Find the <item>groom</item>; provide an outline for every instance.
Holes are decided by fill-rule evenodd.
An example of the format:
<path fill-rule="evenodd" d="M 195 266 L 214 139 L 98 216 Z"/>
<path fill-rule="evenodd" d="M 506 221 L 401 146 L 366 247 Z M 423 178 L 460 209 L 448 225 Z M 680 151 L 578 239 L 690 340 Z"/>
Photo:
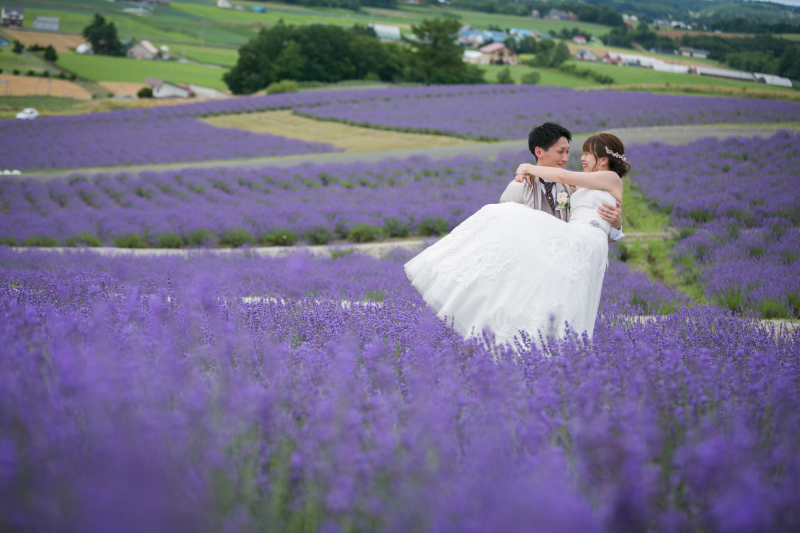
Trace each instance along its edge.
<path fill-rule="evenodd" d="M 502 195 L 499 203 L 512 202 L 522 204 L 549 214 L 568 222 L 570 213 L 567 209 L 556 210 L 559 193 L 566 193 L 569 197 L 575 191 L 570 185 L 550 182 L 537 177 L 529 184 L 512 181 Z M 531 130 L 528 140 L 529 149 L 537 161 L 537 166 L 544 166 L 565 168 L 569 156 L 571 133 L 564 127 L 552 122 L 547 122 Z M 621 206 L 618 201 L 615 205 L 604 203 L 598 208 L 599 215 L 611 225 L 609 241 L 618 241 L 624 236 L 621 230 Z"/>

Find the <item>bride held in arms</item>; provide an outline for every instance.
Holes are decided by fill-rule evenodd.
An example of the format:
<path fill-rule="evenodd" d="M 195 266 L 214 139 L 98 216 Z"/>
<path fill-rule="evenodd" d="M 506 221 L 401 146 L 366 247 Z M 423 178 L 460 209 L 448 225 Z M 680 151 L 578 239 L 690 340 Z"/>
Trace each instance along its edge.
<path fill-rule="evenodd" d="M 623 189 L 622 178 L 629 170 L 621 140 L 612 134 L 602 133 L 588 138 L 583 145 L 583 172 L 573 172 L 559 168 L 521 164 L 517 170 L 516 181 L 539 179 L 575 186 L 575 192 L 570 196 L 565 193 L 559 194 L 557 209 L 569 209 L 569 222 L 517 203 L 490 204 L 484 207 L 457 227 L 448 235 L 405 264 L 406 275 L 438 316 L 454 323 L 456 330 L 465 337 L 490 330 L 498 343 L 510 342 L 523 330 L 537 340 L 539 335 L 564 337 L 567 323 L 571 331 L 592 335 L 600 299 L 604 274 L 607 266 L 609 223 L 598 214 L 598 207 L 603 203 L 621 202 Z"/>

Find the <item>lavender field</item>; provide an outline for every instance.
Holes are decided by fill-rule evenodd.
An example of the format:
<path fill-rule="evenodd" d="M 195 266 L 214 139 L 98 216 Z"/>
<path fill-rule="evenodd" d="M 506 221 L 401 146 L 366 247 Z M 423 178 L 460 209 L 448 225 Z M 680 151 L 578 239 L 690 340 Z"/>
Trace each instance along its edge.
<path fill-rule="evenodd" d="M 0 476 L 0 524 L 6 530 L 145 531 L 529 531 L 532 523 L 549 531 L 790 531 L 800 523 L 796 498 L 800 476 L 797 334 L 766 327 L 713 308 L 684 308 L 651 322 L 630 322 L 632 292 L 651 302 L 674 293 L 612 261 L 593 343 L 576 336 L 538 348 L 523 341 L 516 352 L 484 342 L 464 342 L 429 312 L 403 279 L 401 253 L 381 260 L 351 255 L 323 260 L 300 254 L 283 259 L 202 256 L 190 262 L 173 258 L 101 258 L 87 251 L 58 254 L 0 249 L 0 343 Z M 245 304 L 241 296 L 262 296 Z"/>
<path fill-rule="evenodd" d="M 350 102 L 342 101 L 310 107 L 295 107 L 296 111 L 308 116 L 361 125 L 427 133 L 438 133 L 484 139 L 525 139 L 532 127 L 549 120 L 558 122 L 574 133 L 601 131 L 605 129 L 675 125 L 692 125 L 722 123 L 770 123 L 793 122 L 800 120 L 800 103 L 730 98 L 704 98 L 635 92 L 603 91 L 581 91 L 559 87 L 522 86 L 518 88 L 482 93 L 464 93 L 446 97 L 420 98 L 397 97 Z"/>
<path fill-rule="evenodd" d="M 726 123 L 780 123 L 800 121 L 800 103 L 767 100 L 695 97 L 616 91 L 581 91 L 556 87 L 479 85 L 474 86 L 404 87 L 381 89 L 305 92 L 69 116 L 40 118 L 35 121 L 0 121 L 0 159 L 5 167 L 23 170 L 41 170 L 188 162 L 248 158 L 331 151 L 333 146 L 211 126 L 195 119 L 202 116 L 284 109 L 291 109 L 306 117 L 411 132 L 436 133 L 485 140 L 524 139 L 532 126 L 548 120 L 555 120 L 577 133 L 624 127 Z"/>
<path fill-rule="evenodd" d="M 332 145 L 307 142 L 283 137 L 212 126 L 193 117 L 103 120 L 91 115 L 80 115 L 47 118 L 34 121 L 0 121 L 0 136 L 4 138 L 0 153 L 0 159 L 6 167 L 24 170 L 39 170 L 156 164 L 279 156 L 303 153 L 331 152 L 336 150 Z"/>
<path fill-rule="evenodd" d="M 635 179 L 640 188 L 657 207 L 670 213 L 672 222 L 679 230 L 682 238 L 673 251 L 674 259 L 685 279 L 700 282 L 710 299 L 735 311 L 746 309 L 755 311 L 765 318 L 800 318 L 800 172 L 800 136 L 780 133 L 768 139 L 706 139 L 679 147 L 650 145 L 647 150 L 636 150 L 637 169 Z"/>

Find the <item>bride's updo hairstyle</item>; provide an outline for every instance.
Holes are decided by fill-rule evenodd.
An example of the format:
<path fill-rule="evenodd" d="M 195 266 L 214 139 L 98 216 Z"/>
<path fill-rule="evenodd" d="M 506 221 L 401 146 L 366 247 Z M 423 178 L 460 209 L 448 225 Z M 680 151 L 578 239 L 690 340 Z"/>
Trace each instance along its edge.
<path fill-rule="evenodd" d="M 608 133 L 600 133 L 587 138 L 583 145 L 583 152 L 592 154 L 598 160 L 603 157 L 607 157 L 609 162 L 608 166 L 610 170 L 618 174 L 622 179 L 629 171 L 631 166 L 624 158 L 625 148 L 621 140 L 615 135 Z"/>

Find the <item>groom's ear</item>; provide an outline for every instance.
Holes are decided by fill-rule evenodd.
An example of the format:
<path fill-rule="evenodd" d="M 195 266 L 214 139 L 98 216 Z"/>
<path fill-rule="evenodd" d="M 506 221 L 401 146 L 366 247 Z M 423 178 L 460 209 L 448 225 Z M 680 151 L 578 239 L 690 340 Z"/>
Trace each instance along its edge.
<path fill-rule="evenodd" d="M 536 158 L 537 160 L 540 159 L 543 152 L 542 148 L 540 147 L 535 147 L 534 150 L 533 154 Z"/>

